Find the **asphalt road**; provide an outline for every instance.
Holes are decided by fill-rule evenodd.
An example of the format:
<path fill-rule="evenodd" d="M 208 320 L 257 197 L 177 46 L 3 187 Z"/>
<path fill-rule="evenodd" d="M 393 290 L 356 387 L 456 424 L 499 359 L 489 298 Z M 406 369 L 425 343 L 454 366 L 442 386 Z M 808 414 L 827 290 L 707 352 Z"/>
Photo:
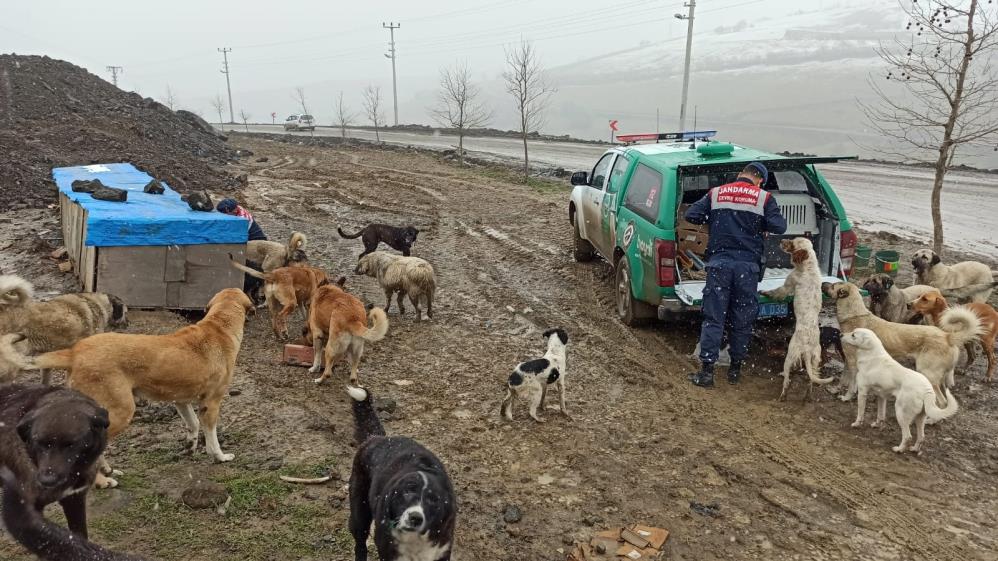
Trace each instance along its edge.
<path fill-rule="evenodd" d="M 822 172 L 835 188 L 853 221 L 868 230 L 883 230 L 919 240 L 930 240 L 932 229 L 929 203 L 933 176 L 930 170 L 905 166 L 894 166 L 860 162 L 848 162 L 821 166 Z M 998 211 L 998 175 L 981 173 L 949 172 L 944 190 L 942 207 L 947 245 L 969 252 L 998 258 L 998 237 L 989 229 Z M 607 145 L 543 141 L 531 141 L 528 147 L 532 164 L 575 170 L 590 169 Z M 522 145 L 518 139 L 485 137 L 465 137 L 465 149 L 477 157 L 505 160 L 522 159 Z M 449 135 L 383 131 L 379 137 L 385 142 L 444 150 L 456 147 L 457 138 Z M 281 125 L 249 125 L 249 132 L 276 133 L 284 132 Z M 347 129 L 347 136 L 375 141 L 373 130 Z M 313 132 L 317 136 L 340 136 L 340 129 L 321 127 Z M 293 133 L 308 136 L 309 132 Z"/>

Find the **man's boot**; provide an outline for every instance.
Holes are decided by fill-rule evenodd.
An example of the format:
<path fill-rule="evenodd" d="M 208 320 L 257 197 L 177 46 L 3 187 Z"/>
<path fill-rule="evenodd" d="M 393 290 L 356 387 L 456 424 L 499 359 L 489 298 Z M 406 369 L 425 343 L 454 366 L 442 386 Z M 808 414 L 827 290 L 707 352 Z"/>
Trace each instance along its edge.
<path fill-rule="evenodd" d="M 741 374 L 741 367 L 742 365 L 740 361 L 733 361 L 730 366 L 727 373 L 728 380 L 729 384 L 735 385 L 739 383 L 740 378 Z"/>
<path fill-rule="evenodd" d="M 690 381 L 695 385 L 699 387 L 713 387 L 714 383 L 713 377 L 714 373 L 714 365 L 711 363 L 703 363 L 700 372 L 691 374 L 689 376 Z"/>

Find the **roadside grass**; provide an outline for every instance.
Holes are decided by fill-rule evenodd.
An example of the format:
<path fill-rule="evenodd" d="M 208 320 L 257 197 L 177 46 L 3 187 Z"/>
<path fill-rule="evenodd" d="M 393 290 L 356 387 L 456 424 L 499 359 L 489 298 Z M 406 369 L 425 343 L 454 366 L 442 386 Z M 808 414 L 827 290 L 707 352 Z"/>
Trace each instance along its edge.
<path fill-rule="evenodd" d="M 567 192 L 568 186 L 564 181 L 556 179 L 535 177 L 533 176 L 529 177 L 525 183 L 521 172 L 511 169 L 498 166 L 487 166 L 479 168 L 465 168 L 484 178 L 515 184 L 525 185 L 541 193 L 550 193 Z"/>

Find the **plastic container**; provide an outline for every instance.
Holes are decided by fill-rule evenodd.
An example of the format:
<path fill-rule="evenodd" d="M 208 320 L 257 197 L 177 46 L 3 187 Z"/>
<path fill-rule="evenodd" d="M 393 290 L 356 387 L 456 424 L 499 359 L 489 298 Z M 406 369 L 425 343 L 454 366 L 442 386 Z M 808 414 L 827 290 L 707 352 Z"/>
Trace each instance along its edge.
<path fill-rule="evenodd" d="M 891 250 L 883 250 L 875 253 L 874 257 L 875 261 L 875 268 L 877 273 L 884 273 L 893 277 L 897 274 L 899 266 L 900 255 L 899 252 Z"/>
<path fill-rule="evenodd" d="M 854 268 L 863 269 L 867 269 L 870 265 L 870 260 L 872 253 L 872 248 L 865 245 L 858 245 L 855 250 L 854 263 L 853 262 Z"/>

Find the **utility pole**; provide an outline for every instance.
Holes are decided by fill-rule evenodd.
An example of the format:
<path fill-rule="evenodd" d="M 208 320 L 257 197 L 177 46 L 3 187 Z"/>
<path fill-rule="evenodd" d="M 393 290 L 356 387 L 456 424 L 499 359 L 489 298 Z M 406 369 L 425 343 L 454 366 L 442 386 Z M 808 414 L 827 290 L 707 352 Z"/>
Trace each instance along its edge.
<path fill-rule="evenodd" d="M 230 115 L 230 124 L 235 124 L 232 100 L 230 80 L 229 74 L 230 74 L 229 66 L 227 60 L 227 53 L 231 52 L 232 48 L 218 48 L 217 50 L 223 54 L 223 68 L 221 71 L 226 77 Z"/>
<path fill-rule="evenodd" d="M 394 30 L 400 28 L 400 24 L 395 24 L 390 21 L 387 25 L 383 22 L 383 28 L 389 29 L 390 35 L 389 53 L 385 55 L 387 59 L 390 58 L 392 62 L 393 82 L 394 119 L 394 126 L 398 126 L 398 106 L 397 89 L 396 66 L 396 50 L 394 38 Z"/>
<path fill-rule="evenodd" d="M 690 70 L 694 16 L 696 4 L 696 0 L 690 0 L 683 5 L 689 8 L 688 15 L 679 14 L 675 14 L 675 18 L 688 21 L 683 84 L 679 128 L 680 133 L 685 131 L 686 110 L 690 75 Z"/>
<path fill-rule="evenodd" d="M 118 74 L 123 72 L 123 68 L 120 66 L 114 66 L 110 65 L 105 67 L 107 71 L 111 72 L 112 76 L 112 82 L 114 86 L 118 87 Z"/>

